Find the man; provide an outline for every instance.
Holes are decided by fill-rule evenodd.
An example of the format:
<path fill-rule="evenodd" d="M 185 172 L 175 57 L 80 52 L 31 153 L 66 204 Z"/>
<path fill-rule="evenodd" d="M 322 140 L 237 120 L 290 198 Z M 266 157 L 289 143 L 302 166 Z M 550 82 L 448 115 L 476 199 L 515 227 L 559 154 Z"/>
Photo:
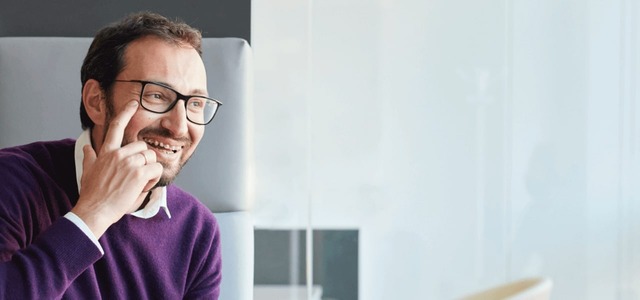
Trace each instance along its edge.
<path fill-rule="evenodd" d="M 139 13 L 128 17 L 99 31 L 90 47 L 81 70 L 82 87 L 81 118 L 84 131 L 77 141 L 69 140 L 42 142 L 0 150 L 0 177 L 4 185 L 0 190 L 0 299 L 178 299 L 182 298 L 213 299 L 218 298 L 221 275 L 220 236 L 217 223 L 212 213 L 192 196 L 170 184 L 195 150 L 203 135 L 205 126 L 212 120 L 220 103 L 207 96 L 206 73 L 201 57 L 201 33 L 183 23 L 171 21 L 157 14 Z"/>

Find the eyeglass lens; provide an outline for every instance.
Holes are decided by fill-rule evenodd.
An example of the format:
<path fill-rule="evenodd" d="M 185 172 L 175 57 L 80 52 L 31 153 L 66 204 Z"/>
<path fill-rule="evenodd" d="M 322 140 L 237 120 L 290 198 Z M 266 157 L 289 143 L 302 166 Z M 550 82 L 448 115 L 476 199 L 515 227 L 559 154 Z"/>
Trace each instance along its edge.
<path fill-rule="evenodd" d="M 145 84 L 142 92 L 141 101 L 144 108 L 153 112 L 160 113 L 167 112 L 172 104 L 177 100 L 178 96 L 174 91 L 166 87 L 151 83 Z M 218 103 L 210 99 L 199 97 L 190 97 L 186 103 L 186 110 L 187 118 L 192 122 L 198 124 L 205 124 L 211 121 L 215 114 L 218 107 Z"/>

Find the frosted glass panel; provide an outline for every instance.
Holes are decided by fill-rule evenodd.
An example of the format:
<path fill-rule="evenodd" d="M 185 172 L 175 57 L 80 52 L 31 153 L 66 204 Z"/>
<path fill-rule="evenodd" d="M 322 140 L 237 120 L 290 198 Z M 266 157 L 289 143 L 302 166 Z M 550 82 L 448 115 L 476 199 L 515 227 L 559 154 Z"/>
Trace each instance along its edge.
<path fill-rule="evenodd" d="M 548 277 L 554 281 L 552 299 L 637 299 L 640 293 L 640 183 L 640 121 L 637 85 L 640 71 L 639 1 L 591 1 L 405 0 L 320 0 L 314 1 L 256 0 L 252 2 L 252 42 L 255 55 L 256 109 L 257 197 L 256 226 L 267 229 L 359 229 L 358 294 L 360 299 L 451 299 L 507 282 L 530 277 Z"/>

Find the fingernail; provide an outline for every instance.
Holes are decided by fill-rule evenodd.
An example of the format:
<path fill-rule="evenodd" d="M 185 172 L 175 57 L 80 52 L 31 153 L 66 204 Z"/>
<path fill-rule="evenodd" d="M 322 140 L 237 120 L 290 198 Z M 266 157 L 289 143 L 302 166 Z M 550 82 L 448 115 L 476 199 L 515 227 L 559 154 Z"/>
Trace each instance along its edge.
<path fill-rule="evenodd" d="M 133 107 L 134 107 L 138 105 L 138 102 L 136 101 L 132 101 L 128 104 Z"/>

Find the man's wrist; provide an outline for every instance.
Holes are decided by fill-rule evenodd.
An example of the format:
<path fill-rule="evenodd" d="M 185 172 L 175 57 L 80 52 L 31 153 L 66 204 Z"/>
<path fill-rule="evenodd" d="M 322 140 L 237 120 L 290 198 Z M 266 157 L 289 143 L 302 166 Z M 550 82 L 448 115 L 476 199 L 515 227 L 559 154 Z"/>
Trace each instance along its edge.
<path fill-rule="evenodd" d="M 87 210 L 85 209 L 81 209 L 76 206 L 70 212 L 76 216 L 84 223 L 94 236 L 97 239 L 99 239 L 113 222 L 108 221 L 104 216 L 94 211 Z"/>
<path fill-rule="evenodd" d="M 99 242 L 98 239 L 84 221 L 74 213 L 71 211 L 64 215 L 64 217 L 73 223 L 92 241 L 100 251 L 104 256 L 104 251 Z"/>

